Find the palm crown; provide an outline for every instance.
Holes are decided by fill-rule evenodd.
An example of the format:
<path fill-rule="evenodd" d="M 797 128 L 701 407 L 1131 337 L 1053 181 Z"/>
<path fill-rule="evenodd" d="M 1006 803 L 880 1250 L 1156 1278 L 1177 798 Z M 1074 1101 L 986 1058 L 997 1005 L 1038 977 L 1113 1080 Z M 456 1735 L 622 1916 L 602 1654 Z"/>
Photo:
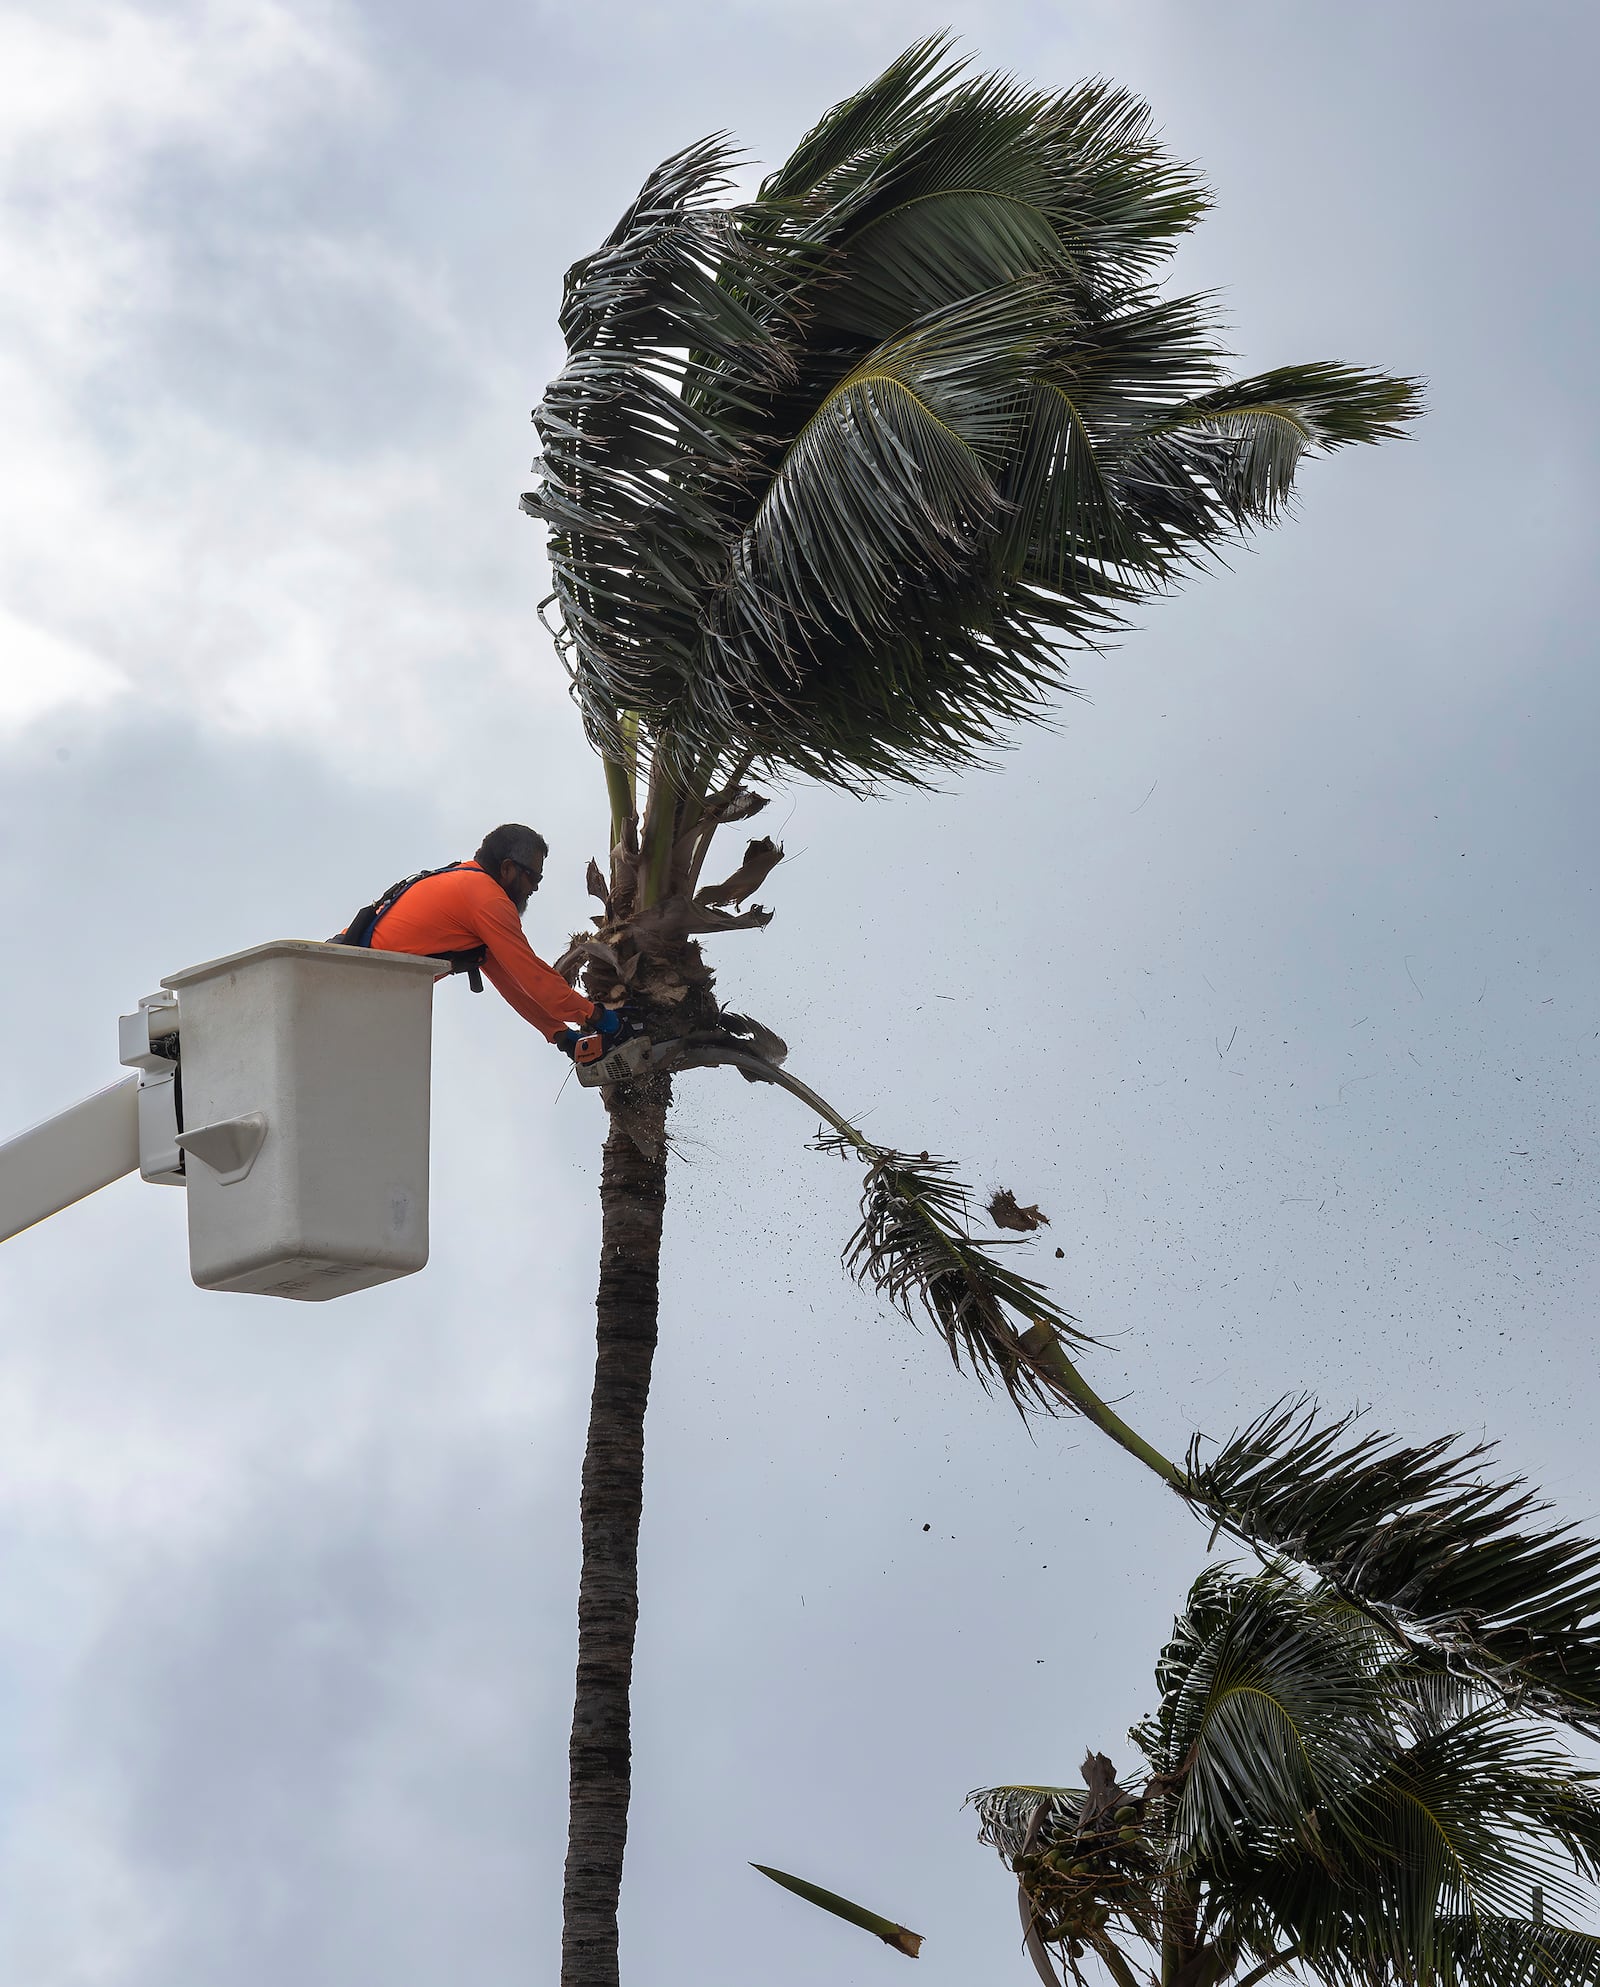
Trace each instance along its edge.
<path fill-rule="evenodd" d="M 1246 1578 L 1215 1568 L 1197 1580 L 1155 1670 L 1160 1704 L 1131 1734 L 1149 1769 L 1133 1787 L 1120 1786 L 1108 1759 L 1090 1753 L 1081 1789 L 1003 1786 L 974 1795 L 983 1835 L 1017 1873 L 1028 1947 L 1043 1978 L 1055 1982 L 1054 1959 L 1077 1978 L 1085 1956 L 1095 1954 L 1122 1987 L 1133 1987 L 1142 1960 L 1163 1987 L 1218 1987 L 1286 1970 L 1304 1981 L 1456 1987 L 1516 1987 L 1537 1981 L 1590 1982 L 1600 1979 L 1600 1939 L 1550 1923 L 1592 1910 L 1600 1857 L 1600 1797 L 1587 1774 L 1491 1691 L 1386 1631 L 1327 1587 L 1308 1587 L 1273 1567 Z"/>
<path fill-rule="evenodd" d="M 1312 363 L 1227 382 L 1210 299 L 1162 296 L 1155 284 L 1177 241 L 1207 206 L 1200 180 L 1157 144 L 1145 106 L 1102 81 L 1050 95 L 995 76 L 967 77 L 940 36 L 914 46 L 863 92 L 832 110 L 748 202 L 720 206 L 735 155 L 711 139 L 660 165 L 604 245 L 569 271 L 562 317 L 570 358 L 535 414 L 544 450 L 526 509 L 548 521 L 560 638 L 592 741 L 615 766 L 644 751 L 669 762 L 675 787 L 698 790 L 720 762 L 850 784 L 916 777 L 980 754 L 1012 721 L 1037 715 L 1066 682 L 1066 653 L 1107 636 L 1133 602 L 1169 585 L 1213 547 L 1278 513 L 1306 453 L 1393 434 L 1418 405 L 1412 382 L 1338 364 Z"/>

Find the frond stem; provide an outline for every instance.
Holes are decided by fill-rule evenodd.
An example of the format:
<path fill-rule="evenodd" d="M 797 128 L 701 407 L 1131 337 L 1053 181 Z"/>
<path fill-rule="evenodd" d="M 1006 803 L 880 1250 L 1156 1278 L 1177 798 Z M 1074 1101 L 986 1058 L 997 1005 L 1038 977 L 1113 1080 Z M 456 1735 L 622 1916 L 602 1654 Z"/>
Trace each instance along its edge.
<path fill-rule="evenodd" d="M 1181 1491 L 1186 1480 L 1181 1470 L 1129 1427 L 1090 1387 L 1047 1326 L 1037 1320 L 1019 1339 L 1024 1350 L 1050 1371 L 1086 1418 L 1175 1490 Z M 717 1058 L 762 1081 L 776 1084 L 807 1105 L 866 1158 L 876 1158 L 880 1149 L 804 1082 L 756 1054 L 718 1046 Z"/>
<path fill-rule="evenodd" d="M 1038 1322 L 1020 1337 L 1023 1348 L 1043 1366 L 1049 1367 L 1086 1418 L 1164 1481 L 1170 1488 L 1182 1492 L 1186 1479 L 1178 1467 L 1136 1433 L 1089 1386 L 1050 1330 Z"/>
<path fill-rule="evenodd" d="M 679 806 L 673 841 L 674 858 L 680 846 L 694 836 L 706 808 L 709 789 L 722 748 L 714 746 L 709 748 L 696 763 L 690 775 Z M 681 873 L 669 873 L 667 884 L 681 885 L 690 893 L 694 887 L 689 873 L 692 865 L 685 864 Z M 675 860 L 671 868 L 677 872 L 678 866 Z M 691 848 L 697 844 L 691 841 Z"/>
<path fill-rule="evenodd" d="M 609 846 L 614 849 L 622 838 L 623 824 L 633 810 L 630 783 L 626 769 L 620 760 L 607 756 L 603 760 L 604 773 L 610 809 L 611 827 Z"/>
<path fill-rule="evenodd" d="M 1299 1947 L 1289 1947 L 1258 1966 L 1237 1983 L 1235 1987 L 1256 1987 L 1256 1984 L 1284 1966 L 1289 1964 L 1299 1956 Z"/>
<path fill-rule="evenodd" d="M 1119 1987 L 1141 1987 L 1137 1977 L 1119 1949 L 1102 1933 L 1090 1941 L 1093 1950 L 1100 1959 Z"/>
<path fill-rule="evenodd" d="M 709 852 L 720 822 L 713 818 L 709 825 L 702 827 L 694 848 L 686 882 L 686 894 L 692 895 L 698 885 L 703 866 Z M 731 795 L 749 770 L 756 755 L 752 750 L 746 752 L 736 760 L 716 794 L 708 794 L 702 806 L 702 812 Z"/>
<path fill-rule="evenodd" d="M 650 789 L 641 836 L 642 887 L 639 909 L 648 909 L 660 902 L 667 884 L 681 798 L 681 791 L 663 741 L 658 743 L 651 770 Z"/>

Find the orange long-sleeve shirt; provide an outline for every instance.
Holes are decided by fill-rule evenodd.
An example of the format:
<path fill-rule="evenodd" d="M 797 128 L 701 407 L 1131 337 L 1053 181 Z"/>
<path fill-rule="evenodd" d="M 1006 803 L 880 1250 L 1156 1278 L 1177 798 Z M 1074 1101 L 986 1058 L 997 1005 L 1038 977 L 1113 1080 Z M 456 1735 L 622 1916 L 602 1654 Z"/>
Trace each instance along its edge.
<path fill-rule="evenodd" d="M 482 973 L 519 1014 L 552 1041 L 566 1023 L 585 1024 L 596 1014 L 594 1004 L 575 990 L 531 950 L 517 913 L 505 890 L 475 862 L 414 883 L 377 922 L 371 940 L 372 949 L 425 955 L 469 951 L 481 945 L 487 948 Z"/>

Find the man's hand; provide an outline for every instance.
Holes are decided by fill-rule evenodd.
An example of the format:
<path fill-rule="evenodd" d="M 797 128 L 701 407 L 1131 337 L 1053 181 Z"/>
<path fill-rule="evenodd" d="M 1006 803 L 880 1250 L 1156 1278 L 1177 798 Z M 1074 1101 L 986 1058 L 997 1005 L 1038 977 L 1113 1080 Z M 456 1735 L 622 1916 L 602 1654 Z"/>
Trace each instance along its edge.
<path fill-rule="evenodd" d="M 643 1025 L 632 1009 L 625 1005 L 620 1007 L 597 1007 L 589 1023 L 582 1025 L 570 1025 L 553 1039 L 555 1047 L 574 1060 L 577 1043 L 591 1036 L 599 1035 L 605 1052 L 642 1033 Z"/>
<path fill-rule="evenodd" d="M 591 1031 L 599 1033 L 607 1041 L 608 1045 L 639 1031 L 639 1025 L 626 1005 L 619 1007 L 598 1007 L 590 1025 Z"/>

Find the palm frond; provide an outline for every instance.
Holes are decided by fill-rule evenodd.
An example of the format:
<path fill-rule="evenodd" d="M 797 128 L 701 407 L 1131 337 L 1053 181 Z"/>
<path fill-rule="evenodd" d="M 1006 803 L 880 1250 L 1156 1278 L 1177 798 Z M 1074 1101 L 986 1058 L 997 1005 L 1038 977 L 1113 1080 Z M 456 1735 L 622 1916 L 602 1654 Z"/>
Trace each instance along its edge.
<path fill-rule="evenodd" d="M 980 1816 L 980 1840 L 995 1847 L 1017 1877 L 1025 1928 L 1038 1945 L 1037 1966 L 1045 1947 L 1056 1947 L 1073 1976 L 1085 1947 L 1100 1951 L 1112 1928 L 1147 1943 L 1159 1938 L 1161 1869 L 1159 1855 L 1138 1822 L 1143 1800 L 1118 1784 L 1109 1759 L 1091 1754 L 1084 1764 L 1085 1779 L 1097 1782 L 1082 1790 L 1012 1786 L 978 1790 L 967 1797 Z"/>
<path fill-rule="evenodd" d="M 1231 383 L 1167 409 L 1133 437 L 1118 466 L 1118 482 L 1133 504 L 1158 498 L 1157 515 L 1174 518 L 1180 538 L 1202 543 L 1251 523 L 1273 523 L 1290 496 L 1297 471 L 1308 454 L 1396 437 L 1421 411 L 1420 383 L 1326 361 L 1290 367 Z"/>
<path fill-rule="evenodd" d="M 1502 1704 L 1499 1694 L 1486 1688 L 1481 1679 L 1452 1670 L 1444 1651 L 1404 1643 L 1362 1611 L 1352 1607 L 1352 1614 L 1367 1622 L 1387 1645 L 1381 1664 L 1384 1685 L 1396 1707 L 1396 1715 L 1412 1739 L 1428 1738 L 1453 1728 L 1488 1703 Z"/>
<path fill-rule="evenodd" d="M 1211 196 L 1203 178 L 1192 165 L 1174 158 L 1159 141 L 1150 107 L 1131 92 L 1102 78 L 1091 78 L 1059 95 L 1040 120 L 1051 150 L 1062 236 L 1080 269 L 1087 265 L 1092 277 L 1084 286 L 1101 292 L 1144 285 L 1211 206 Z"/>
<path fill-rule="evenodd" d="M 1082 298 L 1143 279 L 1204 210 L 1208 197 L 1193 170 L 1174 161 L 1154 139 L 1150 110 L 1135 97 L 1101 80 L 1060 93 L 1040 91 L 995 74 L 965 78 L 952 68 L 942 95 L 918 94 L 915 110 L 882 122 L 877 142 L 799 183 L 784 177 L 785 192 L 798 201 L 808 239 L 829 249 L 827 274 L 819 274 L 819 322 L 875 340 L 922 314 L 1008 281 L 1046 272 L 1062 276 Z"/>
<path fill-rule="evenodd" d="M 1551 1789 L 1581 1781 L 1564 1755 L 1552 1754 L 1498 1709 L 1478 1713 L 1454 1729 L 1397 1750 L 1361 1796 L 1358 1829 L 1342 1844 L 1344 1884 L 1331 1939 L 1327 1900 L 1317 1900 L 1294 1927 L 1307 1952 L 1336 1949 L 1348 1956 L 1426 1972 L 1439 1962 L 1442 1927 L 1450 1918 L 1526 1913 L 1536 1885 L 1559 1914 L 1584 1912 L 1589 1891 L 1576 1882 L 1559 1843 L 1531 1815 L 1540 1803 L 1540 1782 L 1548 1772 Z"/>
<path fill-rule="evenodd" d="M 1392 1786 L 1407 1800 L 1421 1799 L 1438 1816 L 1458 1815 L 1456 1861 L 1474 1903 L 1489 1909 L 1525 1905 L 1535 1883 L 1554 1904 L 1580 1910 L 1573 1880 L 1594 1883 L 1600 1876 L 1600 1774 L 1575 1766 L 1570 1755 L 1540 1730 L 1498 1703 L 1481 1704 L 1450 1724 L 1418 1736 L 1395 1752 L 1392 1775 L 1373 1789 L 1380 1804 L 1388 1800 Z M 1477 1843 L 1476 1859 L 1461 1843 Z"/>
<path fill-rule="evenodd" d="M 924 1938 L 899 1923 L 809 1881 L 769 1866 L 753 1863 L 752 1867 L 775 1883 L 830 1914 L 869 1932 L 894 1949 L 909 1957 L 918 1957 Z"/>
<path fill-rule="evenodd" d="M 966 63 L 950 56 L 955 38 L 946 30 L 928 36 L 911 45 L 871 83 L 830 110 L 798 144 L 788 160 L 761 184 L 760 199 L 764 202 L 794 201 L 812 192 L 829 177 L 878 154 L 925 111 L 959 77 Z"/>
<path fill-rule="evenodd" d="M 1243 1581 L 1221 1569 L 1198 1580 L 1161 1660 L 1160 1757 L 1184 1779 L 1168 1833 L 1172 1852 L 1181 1861 L 1222 1859 L 1277 1843 L 1322 1856 L 1325 1836 L 1380 1771 L 1390 1737 L 1384 1698 L 1373 1673 L 1368 1636 L 1291 1580 L 1271 1571 Z"/>
<path fill-rule="evenodd" d="M 1297 1560 L 1407 1641 L 1442 1651 L 1452 1667 L 1485 1680 L 1510 1705 L 1600 1735 L 1600 1545 L 1569 1526 L 1534 1523 L 1548 1508 L 1518 1478 L 1497 1482 L 1483 1474 L 1494 1447 L 1447 1438 L 1408 1447 L 1378 1433 L 1353 1434 L 1355 1416 L 1323 1422 L 1302 1402 L 1273 1408 L 1207 1458 L 1199 1437 L 1191 1447 L 1183 1493 L 1195 1508 L 1259 1550 Z"/>
<path fill-rule="evenodd" d="M 703 592 L 726 565 L 727 504 L 750 465 L 750 443 L 729 414 L 683 395 L 690 353 L 736 371 L 752 392 L 770 387 L 793 363 L 778 333 L 783 267 L 773 249 L 757 254 L 740 230 L 737 212 L 713 205 L 738 159 L 723 142 L 707 139 L 658 166 L 603 247 L 568 271 L 561 317 L 570 359 L 533 415 L 544 451 L 534 466 L 540 480 L 521 507 L 549 524 L 559 642 L 573 670 L 591 739 L 616 751 L 615 712 L 669 704 L 700 667 Z"/>
<path fill-rule="evenodd" d="M 820 320 L 852 336 L 881 340 L 908 322 L 976 295 L 1048 274 L 1065 280 L 1070 271 L 1067 253 L 1040 206 L 1009 191 L 971 186 L 954 187 L 913 198 L 862 227 L 818 279 L 817 309 Z"/>
<path fill-rule="evenodd" d="M 748 587 L 777 598 L 797 629 L 834 619 L 853 638 L 894 630 L 902 598 L 971 558 L 978 535 L 995 524 L 1002 504 L 996 482 L 1019 423 L 1021 403 L 1017 382 L 1035 367 L 1049 329 L 1048 295 L 1031 283 L 989 293 L 928 317 L 867 353 L 833 386 L 782 453 L 739 546 L 737 589 L 724 614 L 735 625 Z"/>
<path fill-rule="evenodd" d="M 979 1841 L 1012 1861 L 1023 1853 L 1031 1830 L 1042 1820 L 1042 1833 L 1049 1839 L 1076 1832 L 1086 1793 L 1082 1787 L 1008 1785 L 970 1791 L 963 1805 L 974 1807 L 980 1822 Z"/>
<path fill-rule="evenodd" d="M 1476 1915 L 1444 1921 L 1438 1931 L 1438 1987 L 1600 1987 L 1600 1938 L 1591 1933 L 1546 1925 L 1527 1919 Z"/>
<path fill-rule="evenodd" d="M 1179 1960 L 1181 1979 L 1256 1979 L 1293 1956 L 1295 1977 L 1339 1987 L 1493 1987 L 1594 1980 L 1592 1940 L 1532 1922 L 1547 1909 L 1571 1925 L 1593 1917 L 1600 1776 L 1576 1767 L 1568 1751 L 1474 1681 L 1442 1692 L 1436 1649 L 1416 1650 L 1339 1594 L 1276 1563 L 1247 1576 L 1226 1565 L 1207 1568 L 1194 1583 L 1156 1667 L 1160 1704 L 1131 1734 L 1154 1769 L 1141 1786 L 1118 1787 L 1107 1760 L 1085 1761 L 1088 1794 L 1046 1786 L 997 1786 L 972 1795 L 984 1842 L 998 1850 L 1019 1879 L 1033 1926 L 1070 1972 L 1099 1929 Z"/>
<path fill-rule="evenodd" d="M 1039 1284 L 1007 1267 L 1000 1252 L 1019 1244 L 973 1238 L 968 1229 L 972 1193 L 948 1161 L 900 1152 L 830 1132 L 816 1140 L 816 1150 L 861 1157 L 866 1168 L 859 1225 L 843 1253 L 844 1264 L 859 1281 L 884 1296 L 913 1323 L 921 1312 L 942 1337 L 958 1370 L 968 1367 L 986 1387 L 998 1381 L 1019 1411 L 1053 1412 L 1079 1407 L 1041 1346 L 1092 1345 L 1073 1318 L 1058 1307 Z"/>
<path fill-rule="evenodd" d="M 1152 529 L 1141 502 L 1130 502 L 1129 450 L 1155 413 L 1216 380 L 1220 366 L 1203 298 L 1161 299 L 1142 295 L 1126 296 L 1112 313 L 1097 312 L 1058 344 L 1034 376 L 1029 404 L 1003 492 L 1010 509 L 999 536 L 1005 567 L 1059 598 L 1094 597 L 1098 586 L 1112 581 L 1114 598 L 1136 599 L 1165 581 L 1173 567 L 1169 531 Z"/>

